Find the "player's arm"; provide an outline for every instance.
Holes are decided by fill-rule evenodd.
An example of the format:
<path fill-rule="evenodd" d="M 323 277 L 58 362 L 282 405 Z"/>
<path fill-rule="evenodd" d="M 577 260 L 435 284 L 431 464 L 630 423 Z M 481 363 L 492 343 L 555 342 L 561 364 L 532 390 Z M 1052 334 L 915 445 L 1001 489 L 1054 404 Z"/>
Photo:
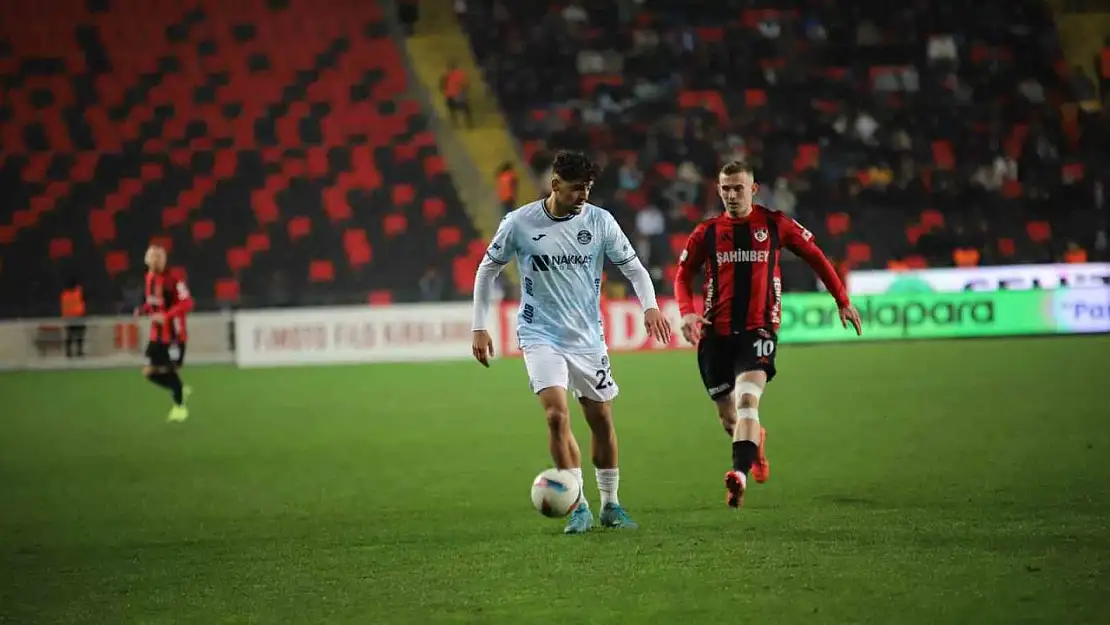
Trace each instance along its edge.
<path fill-rule="evenodd" d="M 194 310 L 195 306 L 195 302 L 186 284 L 183 280 L 176 280 L 173 286 L 176 296 L 176 302 L 166 311 L 165 316 L 167 320 L 182 316 Z"/>
<path fill-rule="evenodd" d="M 671 335 L 671 330 L 669 322 L 659 309 L 653 282 L 650 274 L 639 259 L 627 237 L 616 221 L 610 215 L 605 240 L 605 254 L 619 269 L 632 285 L 645 315 L 645 326 L 649 334 L 662 343 L 669 343 Z"/>
<path fill-rule="evenodd" d="M 685 246 L 679 258 L 674 285 L 674 291 L 683 320 L 681 330 L 684 337 L 690 344 L 696 344 L 701 335 L 701 327 L 710 323 L 702 316 L 698 315 L 694 305 L 693 280 L 706 261 L 705 240 L 705 224 L 699 224 L 688 238 Z"/>
<path fill-rule="evenodd" d="M 487 323 L 492 302 L 494 286 L 497 277 L 515 254 L 513 221 L 511 213 L 503 218 L 476 272 L 473 297 L 473 317 L 472 324 L 473 336 L 472 354 L 482 364 L 488 368 L 490 359 L 494 354 L 494 348 L 488 330 Z"/>
<path fill-rule="evenodd" d="M 847 290 L 832 264 L 814 240 L 812 233 L 795 220 L 779 213 L 778 220 L 782 244 L 803 259 L 819 277 L 835 300 L 840 311 L 840 317 L 844 326 L 850 323 L 859 336 L 862 332 L 859 314 L 851 303 Z"/>

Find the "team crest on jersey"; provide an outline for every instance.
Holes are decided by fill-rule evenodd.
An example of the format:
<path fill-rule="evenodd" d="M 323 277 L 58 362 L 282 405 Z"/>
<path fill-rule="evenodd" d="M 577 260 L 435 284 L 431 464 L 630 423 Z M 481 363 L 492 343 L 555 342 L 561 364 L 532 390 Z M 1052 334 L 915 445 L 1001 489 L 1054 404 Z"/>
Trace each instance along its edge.
<path fill-rule="evenodd" d="M 584 245 L 589 244 L 592 240 L 592 234 L 588 230 L 582 229 L 577 234 L 577 240 L 580 244 Z"/>
<path fill-rule="evenodd" d="M 609 360 L 607 355 L 603 355 L 601 359 L 601 366 L 606 369 L 609 365 Z"/>
<path fill-rule="evenodd" d="M 763 242 L 767 240 L 768 236 L 768 230 L 762 227 L 755 230 L 754 237 L 757 242 Z"/>

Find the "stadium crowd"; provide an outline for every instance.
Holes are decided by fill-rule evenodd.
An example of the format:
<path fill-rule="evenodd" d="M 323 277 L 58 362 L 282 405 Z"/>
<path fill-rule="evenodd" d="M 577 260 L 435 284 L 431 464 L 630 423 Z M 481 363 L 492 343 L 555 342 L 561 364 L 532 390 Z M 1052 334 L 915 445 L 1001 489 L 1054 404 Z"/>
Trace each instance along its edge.
<path fill-rule="evenodd" d="M 454 4 L 484 71 L 541 181 L 555 149 L 587 149 L 603 167 L 592 200 L 611 209 L 635 238 L 641 254 L 664 289 L 685 235 L 701 219 L 720 210 L 712 182 L 721 163 L 738 157 L 756 166 L 761 202 L 797 218 L 818 234 L 840 269 L 1096 260 L 1107 256 L 1108 117 L 1097 101 L 1099 85 L 1062 61 L 1054 23 L 1038 1 L 989 1 L 967 5 L 920 0 L 896 6 L 874 0 L 840 3 L 829 0 L 777 1 L 771 9 L 749 0 L 621 0 L 551 3 L 538 1 L 468 0 Z M 812 289 L 813 277 L 803 269 L 786 282 L 794 288 Z"/>

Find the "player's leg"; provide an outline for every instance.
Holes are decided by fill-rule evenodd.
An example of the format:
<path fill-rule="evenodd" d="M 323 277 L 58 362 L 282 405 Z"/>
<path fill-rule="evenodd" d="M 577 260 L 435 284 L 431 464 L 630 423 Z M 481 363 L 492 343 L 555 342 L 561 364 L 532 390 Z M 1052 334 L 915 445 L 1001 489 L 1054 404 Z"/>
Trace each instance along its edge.
<path fill-rule="evenodd" d="M 168 417 L 169 421 L 184 421 L 188 416 L 188 412 L 184 404 L 184 392 L 181 380 L 174 368 L 169 352 L 168 345 L 152 342 L 147 345 L 146 354 L 149 360 L 148 366 L 144 367 L 144 375 L 153 383 L 170 391 L 172 395 L 174 404 Z"/>
<path fill-rule="evenodd" d="M 602 508 L 599 517 L 601 524 L 608 527 L 629 528 L 637 527 L 620 504 L 618 496 L 619 480 L 618 445 L 612 414 L 612 401 L 620 391 L 613 378 L 607 353 L 602 351 L 594 354 L 568 356 L 571 389 L 579 400 L 591 432 L 591 454 L 601 498 Z"/>
<path fill-rule="evenodd" d="M 737 423 L 734 429 L 732 448 L 733 470 L 726 474 L 726 489 L 729 494 L 729 504 L 740 507 L 749 474 L 760 483 L 765 482 L 769 476 L 769 465 L 765 453 L 766 433 L 760 422 L 759 403 L 766 384 L 775 376 L 776 337 L 768 331 L 758 330 L 732 340 L 735 371 L 739 371 L 735 388 Z"/>
<path fill-rule="evenodd" d="M 180 371 L 184 366 L 185 362 L 187 343 L 178 341 L 176 344 L 178 348 L 178 352 L 173 367 L 178 376 L 180 377 Z M 192 387 L 184 383 L 182 378 L 182 389 L 183 403 L 187 403 L 189 397 L 192 393 Z"/>
<path fill-rule="evenodd" d="M 588 531 L 593 524 L 593 518 L 585 499 L 580 450 L 570 426 L 569 409 L 567 400 L 568 372 L 566 360 L 553 347 L 542 345 L 523 349 L 530 386 L 543 407 L 548 430 L 549 450 L 556 468 L 568 470 L 578 479 L 583 494 L 582 501 L 572 514 L 565 529 L 565 533 L 574 534 Z"/>
<path fill-rule="evenodd" d="M 749 370 L 741 373 L 737 378 L 735 394 L 737 399 L 736 406 L 737 424 L 734 429 L 733 442 L 733 470 L 743 473 L 746 477 L 750 472 L 761 482 L 766 480 L 766 475 L 756 475 L 757 471 L 753 470 L 758 464 L 761 444 L 765 435 L 759 419 L 759 401 L 767 381 L 767 373 L 762 370 Z"/>
<path fill-rule="evenodd" d="M 726 496 L 726 505 L 736 508 L 741 507 L 747 484 L 747 471 L 736 471 L 737 436 L 742 436 L 746 431 L 746 425 L 741 424 L 738 411 L 736 387 L 738 380 L 736 373 L 736 362 L 733 337 L 722 337 L 714 335 L 708 335 L 699 342 L 697 348 L 697 357 L 700 375 L 707 392 L 715 404 L 718 417 L 724 429 L 732 441 L 733 459 L 733 468 L 725 474 Z"/>

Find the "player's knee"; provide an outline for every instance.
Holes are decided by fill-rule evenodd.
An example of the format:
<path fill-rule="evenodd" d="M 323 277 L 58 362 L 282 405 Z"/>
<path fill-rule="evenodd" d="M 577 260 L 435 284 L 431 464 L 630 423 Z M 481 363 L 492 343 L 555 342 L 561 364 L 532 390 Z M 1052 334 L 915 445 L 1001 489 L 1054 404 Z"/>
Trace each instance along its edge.
<path fill-rule="evenodd" d="M 143 366 L 142 370 L 142 374 L 144 378 L 149 378 L 154 372 L 152 366 Z"/>
<path fill-rule="evenodd" d="M 560 433 L 564 432 L 569 429 L 570 422 L 569 419 L 569 411 L 566 406 L 550 405 L 545 407 L 545 415 L 549 430 L 553 432 Z"/>
<path fill-rule="evenodd" d="M 736 406 L 739 409 L 758 409 L 760 398 L 763 390 L 759 385 L 752 382 L 743 381 L 737 387 L 738 398 Z"/>

